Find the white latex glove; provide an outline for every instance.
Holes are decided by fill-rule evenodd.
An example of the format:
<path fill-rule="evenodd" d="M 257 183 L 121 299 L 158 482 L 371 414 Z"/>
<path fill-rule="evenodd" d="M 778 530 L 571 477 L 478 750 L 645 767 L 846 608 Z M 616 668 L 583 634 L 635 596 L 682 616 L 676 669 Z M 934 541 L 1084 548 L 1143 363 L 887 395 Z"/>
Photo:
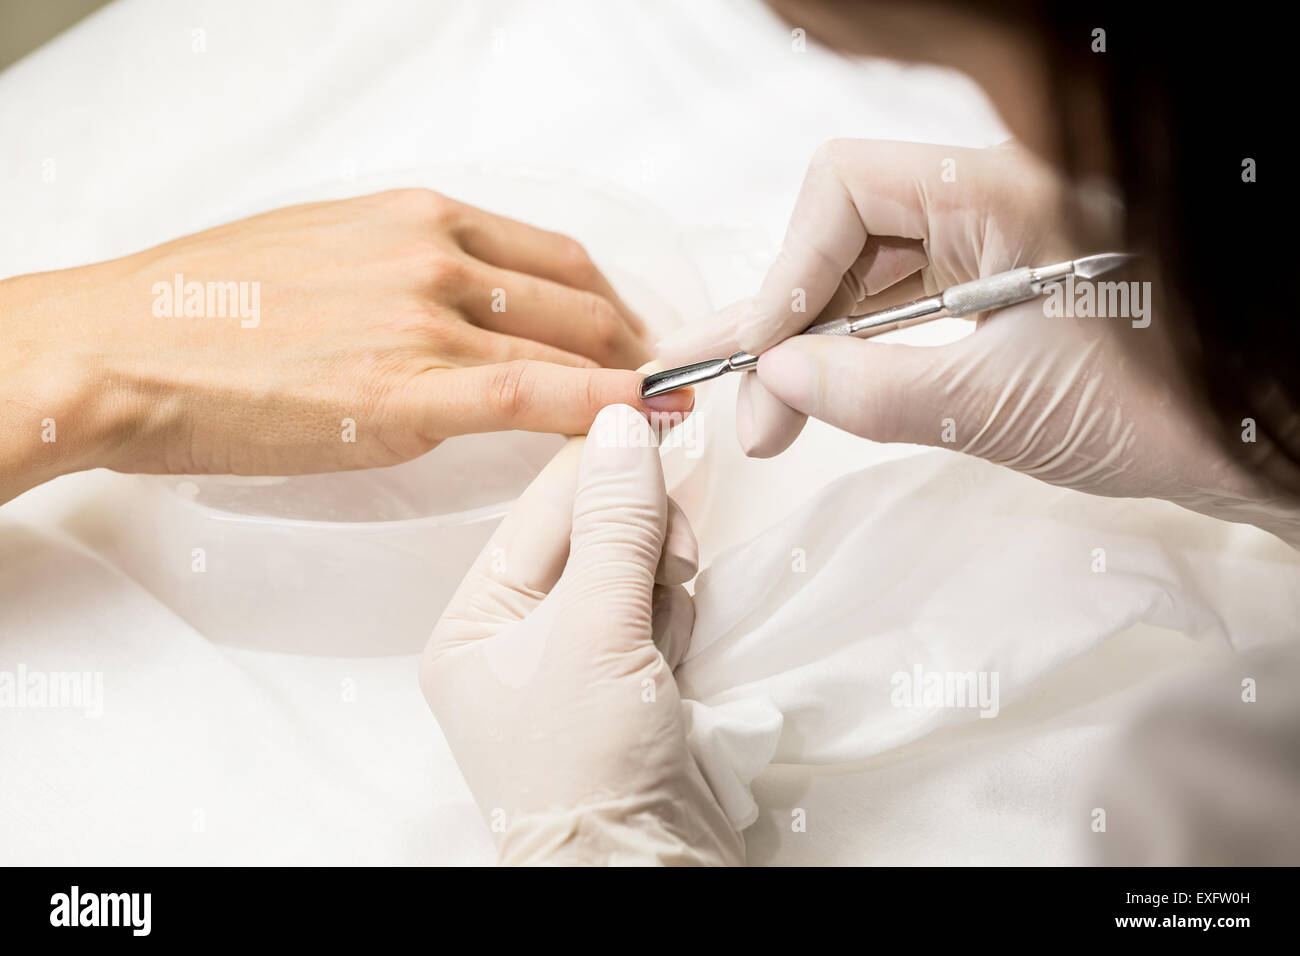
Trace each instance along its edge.
<path fill-rule="evenodd" d="M 1015 149 L 974 150 L 906 143 L 847 140 L 830 142 L 813 157 L 780 253 L 755 296 L 658 344 L 658 358 L 668 366 L 726 355 L 739 349 L 762 354 L 758 368 L 741 382 L 737 417 L 738 437 L 748 455 L 767 458 L 790 446 L 808 414 L 872 440 L 948 446 L 1054 483 L 1101 495 L 1168 498 L 1197 511 L 1261 525 L 1293 543 L 1300 542 L 1300 519 L 1249 474 L 1246 444 L 1240 461 L 1230 459 L 1211 438 L 1189 400 L 1162 331 L 1158 307 L 1146 328 L 1135 328 L 1131 318 L 1078 318 L 1047 316 L 1041 299 L 978 317 L 976 332 L 947 346 L 919 347 L 842 337 L 790 337 L 816 320 L 863 313 L 1016 267 L 1044 264 L 1107 248 L 1078 248 L 1061 230 L 1066 193 L 1050 169 Z M 1113 246 L 1118 209 L 1075 199 L 1094 226 L 1094 241 Z M 1106 280 L 1152 279 L 1149 265 Z M 792 311 L 801 291 L 807 311 Z"/>
<path fill-rule="evenodd" d="M 644 418 L 627 406 L 613 405 L 599 412 L 588 439 L 572 439 L 521 497 L 482 552 L 433 632 L 421 664 L 421 685 L 471 790 L 498 840 L 502 864 L 740 864 L 744 849 L 688 749 L 681 702 L 671 670 L 685 652 L 695 617 L 690 597 L 683 586 L 699 564 L 696 543 L 683 514 L 668 500 L 654 435 Z"/>

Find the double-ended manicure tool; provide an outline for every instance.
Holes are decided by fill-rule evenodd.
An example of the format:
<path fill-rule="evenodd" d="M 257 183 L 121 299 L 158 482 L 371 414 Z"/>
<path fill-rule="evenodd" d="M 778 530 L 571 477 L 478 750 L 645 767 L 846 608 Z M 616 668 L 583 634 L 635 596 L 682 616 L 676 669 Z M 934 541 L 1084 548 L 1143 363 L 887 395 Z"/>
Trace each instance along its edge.
<path fill-rule="evenodd" d="M 812 325 L 800 334 L 843 335 L 865 338 L 944 317 L 960 317 L 1009 306 L 1032 299 L 1045 291 L 1045 286 L 1060 282 L 1071 276 L 1081 279 L 1092 279 L 1116 269 L 1134 257 L 1125 253 L 1101 253 L 1047 266 L 1020 268 L 953 286 L 936 295 L 924 297 L 865 315 L 839 318 Z M 728 372 L 750 370 L 758 365 L 758 356 L 740 350 L 729 357 L 695 363 L 650 374 L 643 379 L 640 388 L 641 398 L 649 398 L 719 377 Z"/>

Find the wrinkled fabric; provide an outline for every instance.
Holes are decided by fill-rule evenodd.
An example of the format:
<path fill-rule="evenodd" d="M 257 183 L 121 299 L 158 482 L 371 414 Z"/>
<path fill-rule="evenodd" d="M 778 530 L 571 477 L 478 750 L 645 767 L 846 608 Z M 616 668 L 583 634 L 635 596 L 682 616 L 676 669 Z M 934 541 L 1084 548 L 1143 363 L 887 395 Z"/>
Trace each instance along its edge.
<path fill-rule="evenodd" d="M 310 187 L 358 188 L 361 180 L 429 166 L 508 164 L 591 177 L 646 198 L 682 236 L 717 302 L 734 296 L 756 278 L 744 234 L 761 244 L 779 237 L 807 157 L 821 141 L 845 131 L 983 146 L 1004 140 L 1006 132 L 972 82 L 948 71 L 876 62 L 857 65 L 815 46 L 793 53 L 789 28 L 762 3 L 492 2 L 394 3 L 115 0 L 0 74 L 0 129 L 18 132 L 0 153 L 0 275 L 67 267 L 123 255 L 265 207 Z M 61 533 L 78 513 L 96 512 L 111 476 L 90 473 L 56 480 L 4 506 L 6 555 L 0 566 L 0 671 L 26 665 L 104 671 L 105 716 L 97 722 L 63 710 L 0 710 L 0 862 L 7 864 L 492 863 L 493 840 L 416 685 L 416 654 L 376 654 L 372 634 L 358 633 L 350 649 L 319 657 L 229 646 L 193 629 L 154 594 Z M 840 448 L 773 465 L 761 479 L 767 490 L 807 488 L 810 474 L 829 480 L 869 454 Z M 706 553 L 749 535 L 751 528 L 710 504 Z M 724 472 L 738 503 L 757 484 L 743 462 L 731 461 Z M 193 544 L 146 525 L 131 529 L 188 558 Z M 730 426 L 705 434 L 718 452 L 735 449 Z"/>
<path fill-rule="evenodd" d="M 842 134 L 988 147 L 1007 135 L 969 81 L 945 71 L 850 61 L 815 47 L 793 54 L 788 29 L 760 2 L 533 4 L 165 3 L 117 0 L 0 75 L 0 129 L 21 131 L 0 156 L 0 274 L 59 268 L 125 254 L 268 204 L 304 186 L 431 164 L 509 161 L 602 178 L 648 198 L 689 231 L 746 226 L 774 244 L 785 227 L 793 194 L 817 145 Z M 1293 608 L 1294 570 L 1271 537 L 1149 503 L 1081 499 L 996 472 L 961 517 L 990 531 L 985 545 L 930 516 L 950 513 L 929 459 L 861 473 L 860 519 L 821 509 L 817 491 L 836 477 L 914 450 L 876 445 L 809 424 L 789 454 L 762 463 L 742 459 L 726 409 L 701 431 L 720 459 L 712 499 L 692 518 L 705 562 L 739 545 L 699 582 L 700 643 L 680 675 L 698 697 L 686 703 L 695 751 L 730 819 L 743 824 L 749 863 L 1069 863 L 1083 859 L 1070 834 L 1088 827 L 1070 803 L 1080 764 L 1109 740 L 1149 684 L 1214 647 L 1149 627 L 1101 638 L 1125 613 L 1092 618 L 1096 633 L 1062 626 L 1062 580 L 1042 595 L 989 567 L 973 609 L 959 607 L 971 590 L 941 591 L 955 565 L 966 577 L 1028 540 L 1039 521 L 1084 542 L 1087 568 L 1094 537 L 1130 536 L 1129 578 L 1157 605 L 1171 574 L 1209 588 L 1198 607 L 1235 628 Z M 85 865 L 246 864 L 484 864 L 496 859 L 491 835 L 418 691 L 415 655 L 377 656 L 362 633 L 350 653 L 322 658 L 226 646 L 194 630 L 147 590 L 60 532 L 70 513 L 96 507 L 106 475 L 65 477 L 4 506 L 0 542 L 0 669 L 101 670 L 105 713 L 97 720 L 70 709 L 0 709 L 0 863 Z M 942 727 L 917 737 L 926 715 L 891 715 L 887 733 L 850 723 L 885 708 L 837 686 L 810 621 L 844 639 L 901 641 L 898 603 L 864 576 L 834 600 L 798 596 L 831 554 L 867 556 L 899 580 L 907 566 L 884 557 L 912 555 L 912 574 L 964 617 L 1000 608 L 1017 645 L 1045 667 L 1061 634 L 1088 651 L 1034 682 L 1003 680 L 1021 692 L 994 720 L 955 713 L 926 718 Z M 718 303 L 751 293 L 767 264 L 706 233 L 699 266 Z M 803 734 L 822 752 L 876 754 L 847 764 L 789 762 Z M 776 590 L 751 616 L 739 601 L 753 596 L 739 554 Z M 137 529 L 188 558 L 190 544 L 153 527 Z M 900 664 L 876 649 L 875 686 Z M 795 546 L 806 551 L 808 573 L 786 575 Z M 792 512 L 801 515 L 791 533 L 762 531 Z M 204 30 L 206 52 L 193 51 L 194 30 Z M 736 383 L 716 382 L 722 407 Z M 932 565 L 918 563 L 924 534 Z M 952 633 L 934 646 L 955 652 Z M 883 751 L 885 738 L 912 742 Z"/>
<path fill-rule="evenodd" d="M 1161 627 L 1234 652 L 1295 638 L 1300 612 L 1300 555 L 1266 533 L 1189 514 L 1166 502 L 1103 499 L 1053 487 L 956 453 L 934 452 L 869 468 L 835 482 L 784 521 L 716 559 L 696 580 L 696 630 L 676 677 L 693 710 L 695 752 L 737 826 L 752 824 L 758 807 L 737 791 L 755 765 L 750 756 L 770 750 L 772 763 L 795 765 L 849 764 L 901 748 L 943 728 L 973 722 L 993 724 L 1039 680 L 1136 625 Z M 975 693 L 943 699 L 915 693 L 934 674 L 961 681 Z"/>

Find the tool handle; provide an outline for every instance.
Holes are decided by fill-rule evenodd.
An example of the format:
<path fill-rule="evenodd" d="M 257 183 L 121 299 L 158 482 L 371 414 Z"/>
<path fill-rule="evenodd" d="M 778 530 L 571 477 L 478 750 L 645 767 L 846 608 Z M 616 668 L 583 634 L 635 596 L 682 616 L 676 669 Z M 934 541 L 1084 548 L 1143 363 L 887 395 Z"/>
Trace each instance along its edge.
<path fill-rule="evenodd" d="M 862 316 L 837 318 L 810 326 L 801 335 L 848 335 L 861 338 L 871 337 L 944 316 L 958 317 L 1008 306 L 1033 298 L 1041 292 L 1041 277 L 1032 269 L 1026 267 L 952 286 L 939 295 L 924 297 Z M 758 357 L 745 352 L 737 352 L 728 359 L 729 371 L 743 371 L 755 368 Z"/>
<path fill-rule="evenodd" d="M 805 334 L 846 334 L 858 337 L 870 337 L 942 316 L 959 317 L 1008 306 L 1034 298 L 1041 293 L 1042 278 L 1036 270 L 1026 267 L 952 286 L 937 295 L 924 297 L 862 316 L 839 319 L 817 324 L 806 330 Z"/>
<path fill-rule="evenodd" d="M 1033 269 L 1025 267 L 949 287 L 942 294 L 943 305 L 950 316 L 958 317 L 1009 306 L 1035 297 L 1041 292 L 1040 280 Z"/>

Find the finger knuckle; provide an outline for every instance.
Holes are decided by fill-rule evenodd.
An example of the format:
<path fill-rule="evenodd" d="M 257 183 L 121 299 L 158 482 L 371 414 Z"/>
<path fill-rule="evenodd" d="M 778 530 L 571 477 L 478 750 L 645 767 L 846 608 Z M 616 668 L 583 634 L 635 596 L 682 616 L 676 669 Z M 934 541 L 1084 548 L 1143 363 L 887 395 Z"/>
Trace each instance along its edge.
<path fill-rule="evenodd" d="M 604 406 L 604 390 L 598 374 L 587 374 L 582 386 L 582 397 L 586 408 L 590 409 L 593 416 Z"/>
<path fill-rule="evenodd" d="M 470 267 L 465 258 L 433 246 L 432 251 L 427 252 L 419 261 L 418 267 L 436 292 L 447 292 L 463 287 L 467 280 Z"/>
<path fill-rule="evenodd" d="M 434 199 L 424 211 L 427 218 L 437 230 L 450 234 L 457 234 L 466 228 L 466 207 L 461 203 L 440 194 L 434 193 Z"/>
<path fill-rule="evenodd" d="M 408 216 L 412 216 L 422 222 L 431 222 L 436 226 L 448 227 L 457 225 L 461 220 L 463 205 L 450 197 L 431 189 L 419 187 L 409 187 L 389 191 L 383 195 L 388 198 L 395 207 Z"/>
<path fill-rule="evenodd" d="M 845 138 L 836 138 L 824 142 L 815 150 L 810 165 L 810 171 L 820 171 L 839 169 L 853 141 Z"/>
<path fill-rule="evenodd" d="M 489 382 L 489 399 L 506 420 L 519 417 L 531 407 L 533 386 L 532 363 L 527 360 L 512 360 L 496 366 Z"/>
<path fill-rule="evenodd" d="M 430 288 L 435 294 L 459 288 L 467 279 L 469 265 L 464 258 L 452 250 L 443 247 L 431 239 L 408 242 L 398 247 L 390 254 L 394 264 L 420 289 Z"/>
<path fill-rule="evenodd" d="M 456 308 L 443 304 L 421 295 L 408 309 L 402 309 L 396 320 L 404 342 L 409 349 L 413 342 L 420 360 L 432 367 L 458 366 L 463 358 L 474 354 L 475 329 Z"/>
<path fill-rule="evenodd" d="M 565 274 L 573 280 L 585 285 L 597 276 L 597 268 L 583 244 L 573 238 L 557 233 L 555 239 L 559 260 L 563 263 Z"/>
<path fill-rule="evenodd" d="M 623 321 L 617 309 L 606 299 L 597 295 L 592 295 L 587 298 L 586 306 L 588 321 L 588 336 L 593 345 L 602 355 L 615 351 L 622 342 L 623 332 Z"/>
<path fill-rule="evenodd" d="M 406 187 L 387 191 L 381 195 L 397 207 L 410 212 L 430 211 L 446 198 L 428 188 L 412 187 Z"/>

